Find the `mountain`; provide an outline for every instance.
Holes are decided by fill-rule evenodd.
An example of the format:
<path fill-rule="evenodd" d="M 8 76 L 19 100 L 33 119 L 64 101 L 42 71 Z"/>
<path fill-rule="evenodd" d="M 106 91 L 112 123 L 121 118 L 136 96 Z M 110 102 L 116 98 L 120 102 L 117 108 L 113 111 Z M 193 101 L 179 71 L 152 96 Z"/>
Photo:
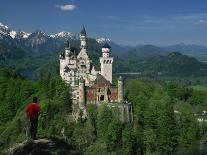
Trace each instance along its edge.
<path fill-rule="evenodd" d="M 107 38 L 99 37 L 101 38 L 97 38 L 96 41 L 100 44 L 104 44 L 106 42 L 110 42 L 112 41 L 108 38 Z"/>
<path fill-rule="evenodd" d="M 169 52 L 166 51 L 159 47 L 152 45 L 139 45 L 124 53 L 124 57 L 131 57 L 129 56 L 133 57 L 146 58 L 148 58 L 156 56 L 163 56 L 168 54 Z"/>
<path fill-rule="evenodd" d="M 49 35 L 39 30 L 32 33 L 27 33 L 23 31 L 18 31 L 10 30 L 6 25 L 0 24 L 0 64 L 4 66 L 11 67 L 16 69 L 18 73 L 20 73 L 26 77 L 32 79 L 40 78 L 44 75 L 52 74 L 57 76 L 59 68 L 59 63 L 58 61 L 59 55 L 63 50 L 64 44 L 68 38 L 72 38 L 71 43 L 73 47 L 77 54 L 79 50 L 80 44 L 79 40 L 75 39 L 72 33 L 64 31 L 57 33 L 53 35 Z M 101 47 L 106 41 L 110 43 L 112 50 L 111 54 L 114 58 L 113 72 L 117 73 L 122 72 L 140 72 L 147 75 L 150 74 L 157 74 L 158 72 L 165 76 L 172 75 L 183 75 L 187 76 L 192 75 L 198 76 L 205 74 L 206 64 L 200 62 L 195 59 L 184 54 L 178 53 L 170 54 L 170 49 L 163 48 L 152 45 L 139 45 L 134 47 L 118 45 L 107 38 L 97 38 L 99 39 L 88 38 L 88 47 L 89 55 L 96 68 L 99 67 L 99 58 L 101 55 Z M 171 49 L 176 50 L 182 49 L 181 47 L 186 47 L 186 45 L 175 46 Z M 199 48 L 204 50 L 204 48 Z M 179 47 L 176 49 L 175 47 Z"/>
<path fill-rule="evenodd" d="M 61 38 L 68 39 L 70 36 L 70 38 L 74 37 L 72 33 L 70 32 L 63 31 L 58 33 L 57 33 L 53 35 L 50 35 L 50 37 L 57 38 Z"/>
<path fill-rule="evenodd" d="M 144 67 L 144 71 L 152 72 L 162 74 L 160 75 L 177 76 L 200 76 L 207 75 L 207 64 L 201 62 L 192 57 L 187 56 L 177 52 L 172 52 L 174 53 L 171 53 L 166 56 L 162 56 L 154 57 L 145 62 Z"/>
<path fill-rule="evenodd" d="M 5 25 L 0 22 L 0 39 L 4 39 L 6 38 L 10 39 L 19 40 L 28 38 L 31 33 L 29 33 L 22 31 L 16 31 L 9 29 L 9 27 Z"/>
<path fill-rule="evenodd" d="M 69 39 L 73 39 L 75 38 L 73 34 L 70 32 L 63 31 L 55 34 L 50 35 L 45 33 L 40 30 L 36 30 L 36 31 L 32 33 L 28 33 L 23 31 L 18 31 L 12 30 L 7 26 L 1 23 L 0 24 L 0 40 L 3 40 L 9 44 L 13 46 L 17 46 L 19 48 L 23 49 L 23 50 L 31 53 L 32 54 L 42 55 L 43 54 L 53 53 L 65 44 L 65 42 Z"/>
<path fill-rule="evenodd" d="M 27 51 L 32 51 L 34 53 L 51 53 L 55 51 L 53 50 L 59 49 L 57 48 L 61 45 L 58 46 L 50 36 L 40 30 L 38 30 L 34 32 L 30 35 L 29 36 L 23 43 L 20 47 Z"/>
<path fill-rule="evenodd" d="M 206 62 L 207 60 L 207 47 L 205 46 L 198 45 L 192 44 L 186 44 L 180 43 L 182 44 L 171 45 L 173 46 L 161 47 L 165 50 L 169 52 L 176 52 L 174 51 L 182 53 L 186 55 L 192 56 L 198 59 L 198 60 Z"/>
<path fill-rule="evenodd" d="M 101 38 L 97 38 L 96 41 L 101 45 L 102 45 L 106 42 L 110 42 L 109 43 L 112 49 L 112 52 L 119 56 L 121 56 L 128 51 L 134 48 L 132 46 L 124 45 L 120 45 L 112 41 L 108 38 L 99 37 Z"/>
<path fill-rule="evenodd" d="M 194 55 L 202 53 L 207 53 L 207 47 L 205 46 L 198 45 L 192 44 L 188 44 L 180 43 L 182 44 L 171 45 L 173 46 L 161 47 L 164 49 L 170 52 L 176 51 L 181 52 L 184 54 L 196 54 Z"/>
<path fill-rule="evenodd" d="M 115 62 L 114 69 L 116 72 L 121 73 L 132 72 L 136 72 L 142 75 L 153 75 L 158 76 L 156 75 L 163 76 L 206 76 L 207 74 L 207 64 L 199 61 L 193 57 L 188 56 L 177 52 L 173 52 L 163 56 L 157 56 L 151 57 L 144 59 L 140 59 L 137 57 L 132 57 L 118 58 L 117 62 Z"/>

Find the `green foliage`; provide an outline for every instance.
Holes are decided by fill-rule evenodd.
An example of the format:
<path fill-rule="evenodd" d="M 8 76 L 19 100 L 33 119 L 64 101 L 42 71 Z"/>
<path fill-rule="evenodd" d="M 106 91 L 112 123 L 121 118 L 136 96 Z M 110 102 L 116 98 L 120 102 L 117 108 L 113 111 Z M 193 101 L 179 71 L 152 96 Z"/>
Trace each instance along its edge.
<path fill-rule="evenodd" d="M 45 137 L 62 137 L 63 133 L 60 132 L 65 128 L 67 128 L 68 123 L 64 123 L 67 121 L 65 116 L 67 115 L 68 111 L 71 111 L 71 102 L 69 92 L 69 87 L 58 77 L 48 78 L 44 80 L 35 83 L 27 81 L 16 75 L 12 77 L 10 73 L 4 73 L 6 74 L 0 75 L 0 80 L 2 84 L 0 87 L 3 89 L 0 89 L 2 96 L 1 94 L 0 115 L 0 122 L 1 126 L 0 129 L 1 133 L 0 136 L 1 142 L 3 147 L 15 142 L 19 140 L 25 139 L 28 132 L 28 128 L 29 124 L 28 120 L 25 116 L 25 108 L 27 104 L 31 102 L 30 96 L 37 96 L 39 100 L 41 108 L 41 113 L 39 117 L 39 136 Z M 9 75 L 9 77 L 6 76 Z"/>
<path fill-rule="evenodd" d="M 193 110 L 190 104 L 181 102 L 176 105 L 176 110 L 180 112 L 177 115 L 178 126 L 179 132 L 179 138 L 178 136 L 179 143 L 180 143 L 185 146 L 188 146 L 192 144 L 196 139 L 196 138 L 198 131 L 198 123 L 194 115 Z"/>
<path fill-rule="evenodd" d="M 107 151 L 107 147 L 105 143 L 102 142 L 102 143 L 98 141 L 99 142 L 94 143 L 87 148 L 86 149 L 85 154 L 88 155 L 107 155 L 112 154 Z"/>
<path fill-rule="evenodd" d="M 182 154 L 188 149 L 190 150 L 194 144 L 206 139 L 207 129 L 207 125 L 203 122 L 198 122 L 198 118 L 206 119 L 206 114 L 202 111 L 206 111 L 206 91 L 199 90 L 178 84 L 170 83 L 163 85 L 148 81 L 134 80 L 126 81 L 125 89 L 125 98 L 133 104 L 133 120 L 127 123 L 123 123 L 117 120 L 116 113 L 106 104 L 98 105 L 87 105 L 87 119 L 81 119 L 75 123 L 71 121 L 71 110 L 70 88 L 58 77 L 48 74 L 42 77 L 41 80 L 34 82 L 26 80 L 12 70 L 6 68 L 0 67 L 0 98 L 1 102 L 0 107 L 0 149 L 6 148 L 16 143 L 25 140 L 27 136 L 29 124 L 25 114 L 25 107 L 31 100 L 30 96 L 37 96 L 41 107 L 41 112 L 39 119 L 38 136 L 50 138 L 53 137 L 62 139 L 67 143 L 76 147 L 84 154 L 171 154 L 175 153 Z"/>
<path fill-rule="evenodd" d="M 97 117 L 97 127 L 98 137 L 103 138 L 105 141 L 107 138 L 107 133 L 108 127 L 112 120 L 112 111 L 108 108 L 106 104 L 104 104 L 100 107 Z"/>

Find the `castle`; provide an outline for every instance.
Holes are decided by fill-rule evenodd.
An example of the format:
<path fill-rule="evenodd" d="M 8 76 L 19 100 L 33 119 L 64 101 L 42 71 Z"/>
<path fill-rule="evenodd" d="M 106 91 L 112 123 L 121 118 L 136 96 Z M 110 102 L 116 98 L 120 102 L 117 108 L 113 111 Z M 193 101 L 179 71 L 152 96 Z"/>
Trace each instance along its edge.
<path fill-rule="evenodd" d="M 102 46 L 102 52 L 101 50 L 102 56 L 99 58 L 100 62 L 100 70 L 96 70 L 91 61 L 88 55 L 87 36 L 84 26 L 80 34 L 80 52 L 77 54 L 75 50 L 72 50 L 70 43 L 68 42 L 64 53 L 60 55 L 60 76 L 65 82 L 71 86 L 72 92 L 71 97 L 72 95 L 72 109 L 73 109 L 72 113 L 74 118 L 76 119 L 80 117 L 81 113 L 83 118 L 87 116 L 86 107 L 87 104 L 91 104 L 100 105 L 105 103 L 112 108 L 118 109 L 119 113 L 119 117 L 121 121 L 129 121 L 131 112 L 131 105 L 124 102 L 123 93 L 123 80 L 121 76 L 118 80 L 118 86 L 112 85 L 112 77 L 113 57 L 110 56 L 111 48 L 107 42 Z"/>

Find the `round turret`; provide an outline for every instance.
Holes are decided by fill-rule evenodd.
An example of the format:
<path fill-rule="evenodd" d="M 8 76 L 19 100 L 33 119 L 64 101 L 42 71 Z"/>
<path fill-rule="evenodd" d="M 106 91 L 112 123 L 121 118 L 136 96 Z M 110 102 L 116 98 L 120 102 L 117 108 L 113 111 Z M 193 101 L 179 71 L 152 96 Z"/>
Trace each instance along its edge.
<path fill-rule="evenodd" d="M 123 102 L 123 80 L 121 76 L 120 76 L 118 80 L 118 102 Z"/>
<path fill-rule="evenodd" d="M 81 78 L 80 76 L 79 83 L 79 106 L 82 110 L 85 106 L 85 81 L 82 76 Z"/>
<path fill-rule="evenodd" d="M 109 57 L 109 55 L 111 48 L 108 43 L 105 43 L 102 48 L 102 56 L 105 57 Z"/>
<path fill-rule="evenodd" d="M 123 80 L 122 76 L 119 76 L 118 80 L 120 81 L 124 81 Z"/>

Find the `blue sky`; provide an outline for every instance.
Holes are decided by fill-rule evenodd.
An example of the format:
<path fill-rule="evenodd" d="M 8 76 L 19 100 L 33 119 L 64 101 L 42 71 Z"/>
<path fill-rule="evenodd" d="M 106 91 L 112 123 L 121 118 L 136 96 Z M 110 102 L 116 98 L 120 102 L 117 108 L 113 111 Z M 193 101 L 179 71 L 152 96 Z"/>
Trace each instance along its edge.
<path fill-rule="evenodd" d="M 180 43 L 206 45 L 207 47 L 207 0 L 127 0 L 129 1 L 123 0 L 0 0 L 0 22 L 1 22 L 16 30 L 24 30 L 30 32 L 40 29 L 50 34 L 65 30 L 78 34 L 83 24 L 85 25 L 89 37 L 108 37 L 112 40 L 120 44 L 127 44 L 132 45 L 141 44 L 168 45 Z"/>

